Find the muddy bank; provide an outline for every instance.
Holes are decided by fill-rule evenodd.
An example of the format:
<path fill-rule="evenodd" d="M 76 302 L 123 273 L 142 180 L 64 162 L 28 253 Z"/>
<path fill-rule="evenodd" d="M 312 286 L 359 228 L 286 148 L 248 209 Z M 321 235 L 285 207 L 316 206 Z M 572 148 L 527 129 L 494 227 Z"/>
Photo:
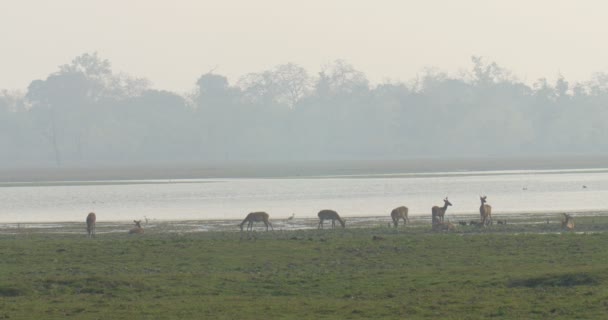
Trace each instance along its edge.
<path fill-rule="evenodd" d="M 540 214 L 494 215 L 494 222 L 492 226 L 485 228 L 469 225 L 470 221 L 479 221 L 479 215 L 462 215 L 448 220 L 456 226 L 457 232 L 551 232 L 560 231 L 562 215 L 557 213 L 544 213 Z M 165 221 L 153 219 L 141 222 L 146 234 L 171 233 L 224 232 L 240 232 L 239 224 L 242 220 L 199 220 Z M 50 234 L 79 234 L 86 235 L 86 226 L 84 222 L 9 223 L 0 224 L 0 234 L 7 235 Z M 575 218 L 577 231 L 586 232 L 599 232 L 608 231 L 608 212 L 576 212 L 570 214 Z M 345 217 L 347 229 L 360 228 L 365 228 L 378 230 L 394 230 L 390 216 L 371 216 L 369 217 Z M 275 231 L 289 231 L 318 229 L 318 218 L 296 218 L 290 219 L 270 219 Z M 97 220 L 97 235 L 126 233 L 135 224 L 124 221 L 103 221 Z M 430 217 L 415 216 L 410 218 L 410 223 L 406 226 L 400 225 L 398 230 L 409 230 L 417 232 L 431 230 Z M 262 222 L 254 224 L 254 231 L 259 232 L 266 231 Z M 331 229 L 331 222 L 325 222 L 325 229 Z"/>

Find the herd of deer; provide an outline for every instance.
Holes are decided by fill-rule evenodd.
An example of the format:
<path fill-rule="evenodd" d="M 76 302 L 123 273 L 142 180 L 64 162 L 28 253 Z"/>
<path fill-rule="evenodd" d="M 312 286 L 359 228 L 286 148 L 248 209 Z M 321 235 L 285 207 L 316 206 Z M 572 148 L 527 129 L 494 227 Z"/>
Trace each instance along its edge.
<path fill-rule="evenodd" d="M 452 204 L 446 196 L 443 207 L 433 206 L 431 210 L 432 216 L 432 229 L 436 231 L 450 231 L 455 229 L 454 225 L 448 221 L 444 222 L 444 217 L 447 210 Z M 264 222 L 267 232 L 269 225 L 272 231 L 273 227 L 269 220 L 269 214 L 265 212 L 250 212 L 239 225 L 241 231 L 243 231 L 243 226 L 247 223 L 247 231 L 253 230 L 253 226 L 255 222 Z M 480 222 L 472 221 L 470 225 L 487 226 L 492 224 L 492 215 L 491 217 L 492 208 L 487 202 L 487 196 L 480 196 L 481 205 L 479 210 L 480 212 Z M 336 225 L 337 220 L 344 229 L 346 222 L 335 210 L 326 209 L 319 211 L 318 216 L 319 220 L 318 229 L 322 229 L 324 225 L 324 220 L 331 220 L 333 229 Z M 399 220 L 403 220 L 403 225 L 409 224 L 408 212 L 408 208 L 403 205 L 392 210 L 390 214 L 394 227 L 398 227 Z M 95 213 L 91 212 L 86 219 L 88 237 L 95 237 L 95 227 L 96 217 Z M 574 229 L 574 219 L 568 214 L 564 212 L 564 218 L 561 222 L 562 229 L 570 231 Z M 144 230 L 141 226 L 141 220 L 134 220 L 135 227 L 129 230 L 129 234 L 143 234 Z M 499 225 L 506 222 L 498 220 Z M 287 219 L 292 220 L 294 215 Z"/>

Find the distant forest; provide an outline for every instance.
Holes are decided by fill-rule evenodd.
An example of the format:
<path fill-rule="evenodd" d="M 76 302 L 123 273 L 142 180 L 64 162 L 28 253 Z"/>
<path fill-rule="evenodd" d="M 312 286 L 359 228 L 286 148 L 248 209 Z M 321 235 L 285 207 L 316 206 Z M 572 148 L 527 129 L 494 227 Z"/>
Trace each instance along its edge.
<path fill-rule="evenodd" d="M 0 90 L 0 167 L 47 166 L 134 165 L 140 164 L 297 161 L 370 159 L 402 159 L 412 157 L 452 157 L 595 154 L 608 152 L 608 73 L 598 73 L 585 83 L 570 83 L 560 75 L 554 84 L 542 78 L 529 85 L 519 80 L 508 71 L 479 57 L 472 57 L 472 67 L 457 77 L 433 69 L 425 70 L 418 78 L 405 82 L 390 82 L 372 85 L 363 73 L 344 61 L 335 61 L 314 74 L 293 63 L 279 65 L 269 70 L 244 75 L 234 83 L 216 72 L 208 72 L 193 80 L 193 89 L 186 94 L 154 89 L 147 80 L 113 72 L 110 62 L 94 54 L 82 54 L 42 80 L 34 80 L 23 93 Z"/>

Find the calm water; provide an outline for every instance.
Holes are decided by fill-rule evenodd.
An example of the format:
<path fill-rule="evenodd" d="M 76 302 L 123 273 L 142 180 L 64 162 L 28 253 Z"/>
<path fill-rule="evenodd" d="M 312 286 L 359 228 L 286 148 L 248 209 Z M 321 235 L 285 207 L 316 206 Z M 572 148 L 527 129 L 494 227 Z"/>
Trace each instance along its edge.
<path fill-rule="evenodd" d="M 247 212 L 265 210 L 275 219 L 285 219 L 293 213 L 299 218 L 314 217 L 320 209 L 331 208 L 346 216 L 386 216 L 393 207 L 408 205 L 411 215 L 429 215 L 432 205 L 443 205 L 442 199 L 447 195 L 453 206 L 448 209 L 447 217 L 457 218 L 459 214 L 478 213 L 480 194 L 488 196 L 494 215 L 549 212 L 608 211 L 608 169 L 587 170 L 567 170 L 460 172 L 358 176 L 264 179 L 214 179 L 58 183 L 0 184 L 0 222 L 27 222 L 82 221 L 89 211 L 96 211 L 99 220 L 116 221 L 147 218 L 165 220 L 242 219 Z"/>

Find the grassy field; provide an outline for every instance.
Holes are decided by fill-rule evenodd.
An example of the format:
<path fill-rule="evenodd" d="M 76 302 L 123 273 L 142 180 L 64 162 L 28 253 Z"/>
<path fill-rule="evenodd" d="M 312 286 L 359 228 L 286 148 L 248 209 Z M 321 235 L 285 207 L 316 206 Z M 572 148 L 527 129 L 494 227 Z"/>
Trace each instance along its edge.
<path fill-rule="evenodd" d="M 428 224 L 417 222 L 405 228 L 388 228 L 386 224 L 334 230 L 278 230 L 271 232 L 242 233 L 231 231 L 196 232 L 171 232 L 161 227 L 148 229 L 143 236 L 130 236 L 125 233 L 101 233 L 94 239 L 87 239 L 80 233 L 19 232 L 0 234 L 0 319 L 357 319 L 488 319 L 604 319 L 608 309 L 608 218 L 596 217 L 577 218 L 577 233 L 559 232 L 559 224 L 530 221 L 482 228 L 460 225 L 455 233 L 432 232 Z"/>

